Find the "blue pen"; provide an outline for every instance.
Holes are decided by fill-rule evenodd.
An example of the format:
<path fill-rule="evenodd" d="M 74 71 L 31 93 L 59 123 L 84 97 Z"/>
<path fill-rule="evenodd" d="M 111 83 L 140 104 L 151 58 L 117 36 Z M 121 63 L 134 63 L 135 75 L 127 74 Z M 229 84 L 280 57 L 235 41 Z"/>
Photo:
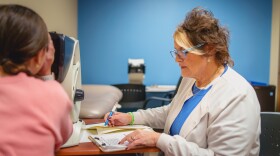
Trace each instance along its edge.
<path fill-rule="evenodd" d="M 105 126 L 107 126 L 109 121 L 109 118 L 113 115 L 113 111 L 111 111 L 107 118 L 105 122 Z"/>

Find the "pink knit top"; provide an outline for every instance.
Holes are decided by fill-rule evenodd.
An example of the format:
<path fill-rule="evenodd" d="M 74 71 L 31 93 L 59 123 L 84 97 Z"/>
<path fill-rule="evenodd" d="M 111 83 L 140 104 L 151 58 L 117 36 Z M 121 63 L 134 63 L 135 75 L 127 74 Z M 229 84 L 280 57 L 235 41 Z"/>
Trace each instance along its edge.
<path fill-rule="evenodd" d="M 17 75 L 0 78 L 0 156 L 53 156 L 56 150 L 58 150 L 63 143 L 65 143 L 72 133 L 72 125 L 70 117 L 70 111 L 72 108 L 72 103 L 66 93 L 58 82 L 54 81 L 44 81 L 32 77 L 28 77 L 24 72 Z"/>

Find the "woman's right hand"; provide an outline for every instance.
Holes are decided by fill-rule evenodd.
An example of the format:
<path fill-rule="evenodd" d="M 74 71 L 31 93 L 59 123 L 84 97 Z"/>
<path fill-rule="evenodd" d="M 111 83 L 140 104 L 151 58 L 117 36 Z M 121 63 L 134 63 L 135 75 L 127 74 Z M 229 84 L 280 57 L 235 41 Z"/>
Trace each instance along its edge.
<path fill-rule="evenodd" d="M 108 126 L 122 126 L 130 124 L 132 120 L 132 116 L 129 114 L 128 113 L 114 112 L 114 114 L 110 117 L 109 118 Z M 108 112 L 104 117 L 105 122 L 106 121 L 109 114 Z"/>

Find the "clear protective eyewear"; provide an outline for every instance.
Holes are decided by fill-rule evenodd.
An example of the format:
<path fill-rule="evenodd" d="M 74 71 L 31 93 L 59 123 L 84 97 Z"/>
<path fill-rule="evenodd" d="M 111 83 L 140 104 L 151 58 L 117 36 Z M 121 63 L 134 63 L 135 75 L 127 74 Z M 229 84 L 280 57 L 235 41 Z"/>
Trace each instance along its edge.
<path fill-rule="evenodd" d="M 171 56 L 176 59 L 176 55 L 177 56 L 181 58 L 185 58 L 187 54 L 188 53 L 192 53 L 198 55 L 203 55 L 203 53 L 192 51 L 193 50 L 194 50 L 204 45 L 204 43 L 200 43 L 202 44 L 199 44 L 195 46 L 188 48 L 184 50 L 181 50 L 179 51 L 175 49 L 171 51 L 170 52 Z"/>

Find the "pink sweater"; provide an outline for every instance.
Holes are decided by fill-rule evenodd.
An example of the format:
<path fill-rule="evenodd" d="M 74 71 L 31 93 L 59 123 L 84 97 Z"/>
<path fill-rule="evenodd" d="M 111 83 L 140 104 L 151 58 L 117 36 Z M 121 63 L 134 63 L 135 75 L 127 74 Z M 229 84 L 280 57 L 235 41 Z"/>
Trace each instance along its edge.
<path fill-rule="evenodd" d="M 44 81 L 32 77 L 28 77 L 25 73 L 21 73 L 15 76 L 4 77 L 0 78 L 0 156 L 53 156 L 56 150 L 64 143 L 65 143 L 72 133 L 72 125 L 70 117 L 70 111 L 72 107 L 72 103 L 63 89 L 57 81 Z"/>

